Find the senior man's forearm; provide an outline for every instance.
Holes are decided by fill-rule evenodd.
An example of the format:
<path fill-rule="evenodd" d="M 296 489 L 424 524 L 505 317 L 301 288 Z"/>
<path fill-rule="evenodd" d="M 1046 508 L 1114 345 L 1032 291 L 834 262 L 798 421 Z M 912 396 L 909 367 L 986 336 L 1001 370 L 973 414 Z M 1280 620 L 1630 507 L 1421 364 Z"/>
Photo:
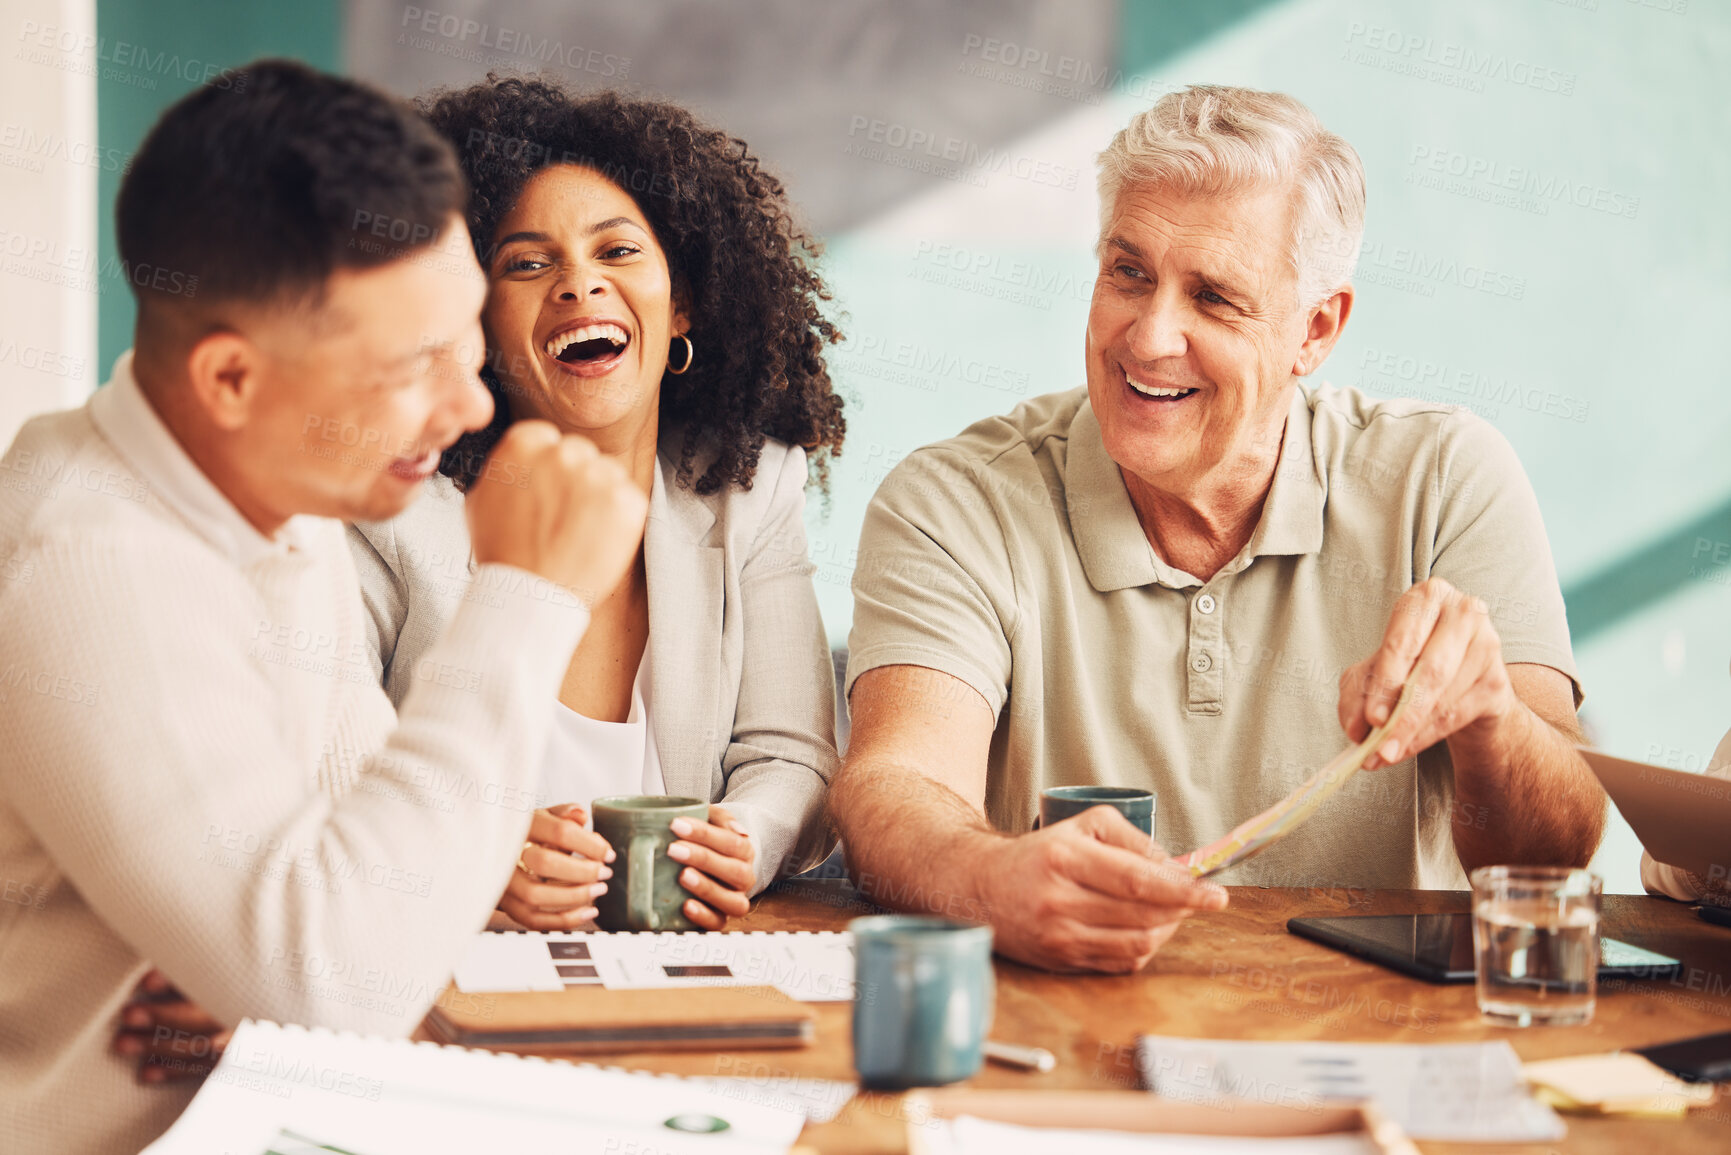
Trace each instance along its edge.
<path fill-rule="evenodd" d="M 982 872 L 1006 837 L 994 832 L 984 813 L 988 752 L 996 718 L 983 697 L 960 680 L 926 667 L 902 665 L 875 668 L 860 675 L 850 693 L 852 732 L 847 755 L 831 786 L 830 805 L 854 881 L 868 898 L 889 908 L 953 915 L 975 921 L 989 921 Z"/>
<path fill-rule="evenodd" d="M 849 758 L 832 785 L 831 809 L 846 855 L 850 875 L 863 896 L 883 907 L 903 911 L 938 914 L 977 922 L 990 922 L 990 912 L 979 884 L 979 870 L 991 845 L 1004 837 L 992 830 L 984 817 L 955 792 L 916 769 L 874 760 Z"/>
<path fill-rule="evenodd" d="M 1605 822 L 1605 798 L 1590 770 L 1573 747 L 1580 735 L 1567 733 L 1521 702 L 1493 728 L 1459 732 L 1448 741 L 1456 785 L 1456 806 L 1452 829 L 1457 854 L 1466 871 L 1493 864 L 1587 865 L 1598 845 Z"/>

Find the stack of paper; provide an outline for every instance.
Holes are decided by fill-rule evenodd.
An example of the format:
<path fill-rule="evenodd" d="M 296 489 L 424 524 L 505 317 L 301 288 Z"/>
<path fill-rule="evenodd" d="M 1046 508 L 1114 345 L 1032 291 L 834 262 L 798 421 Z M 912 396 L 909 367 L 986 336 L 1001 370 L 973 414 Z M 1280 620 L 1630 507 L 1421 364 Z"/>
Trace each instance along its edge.
<path fill-rule="evenodd" d="M 1679 1118 L 1691 1107 L 1711 1104 L 1715 1093 L 1712 1084 L 1688 1084 L 1639 1055 L 1631 1053 L 1604 1053 L 1526 1063 L 1521 1070 L 1540 1098 L 1561 1110 L 1583 1113 Z"/>
<path fill-rule="evenodd" d="M 1533 1098 L 1523 1081 L 1519 1059 L 1506 1041 L 1448 1044 L 1252 1042 L 1143 1036 L 1138 1041 L 1138 1063 L 1145 1085 L 1162 1096 L 1197 1101 L 1240 1099 L 1297 1106 L 1327 1102 L 1372 1100 L 1413 1139 L 1453 1142 L 1535 1142 L 1561 1139 L 1567 1129 L 1551 1108 Z"/>

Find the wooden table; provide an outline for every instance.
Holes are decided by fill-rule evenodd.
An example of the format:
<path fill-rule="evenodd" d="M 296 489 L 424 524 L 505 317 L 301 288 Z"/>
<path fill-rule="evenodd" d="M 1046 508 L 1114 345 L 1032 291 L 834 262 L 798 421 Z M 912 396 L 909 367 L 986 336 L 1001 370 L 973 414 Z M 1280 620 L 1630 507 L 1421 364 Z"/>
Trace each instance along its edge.
<path fill-rule="evenodd" d="M 1645 896 L 1604 896 L 1603 933 L 1683 960 L 1683 973 L 1673 980 L 1601 983 L 1595 1019 L 1587 1027 L 1510 1029 L 1490 1026 L 1478 1017 L 1472 984 L 1433 986 L 1286 933 L 1285 920 L 1294 916 L 1467 911 L 1465 892 L 1233 888 L 1227 911 L 1190 918 L 1145 971 L 1132 976 L 1058 976 L 999 959 L 995 1038 L 1046 1047 L 1058 1057 L 1058 1068 L 1042 1076 L 988 1064 L 969 1086 L 1042 1089 L 1137 1087 L 1134 1044 L 1138 1033 L 1241 1039 L 1436 1042 L 1507 1038 L 1524 1060 L 1594 1053 L 1731 1029 L 1731 931 L 1700 921 L 1688 906 Z M 1678 1121 L 1567 1117 L 1569 1136 L 1554 1146 L 1419 1144 L 1424 1152 L 1485 1154 L 1731 1152 L 1731 1096 L 1722 1091 L 1713 1105 Z M 818 1004 L 818 1042 L 811 1049 L 727 1053 L 621 1053 L 587 1058 L 624 1067 L 695 1075 L 852 1079 L 849 1004 Z M 849 919 L 877 910 L 843 881 L 801 882 L 772 889 L 735 928 L 754 931 L 842 929 Z M 901 1095 L 861 1093 L 830 1124 L 806 1127 L 803 1142 L 826 1153 L 899 1153 L 906 1150 L 904 1101 Z"/>

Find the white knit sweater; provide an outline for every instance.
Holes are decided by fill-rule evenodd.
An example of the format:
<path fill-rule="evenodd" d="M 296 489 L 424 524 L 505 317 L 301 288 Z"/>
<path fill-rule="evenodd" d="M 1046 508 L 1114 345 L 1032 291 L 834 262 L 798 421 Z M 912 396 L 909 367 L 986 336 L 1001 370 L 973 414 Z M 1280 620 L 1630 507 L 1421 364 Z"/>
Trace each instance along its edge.
<path fill-rule="evenodd" d="M 487 595 L 466 602 L 424 665 L 428 673 L 395 714 L 370 669 L 353 566 L 340 522 L 298 516 L 271 540 L 257 533 L 188 458 L 150 407 L 121 358 L 112 381 L 84 407 L 30 421 L 0 463 L 0 1152 L 134 1152 L 172 1122 L 192 1092 L 136 1084 L 133 1061 L 109 1052 L 119 1010 L 150 963 L 224 1023 L 248 1016 L 402 1037 L 416 1026 L 503 890 L 535 806 L 539 762 L 561 676 L 589 619 L 579 603 L 547 582 L 506 566 L 481 567 Z"/>

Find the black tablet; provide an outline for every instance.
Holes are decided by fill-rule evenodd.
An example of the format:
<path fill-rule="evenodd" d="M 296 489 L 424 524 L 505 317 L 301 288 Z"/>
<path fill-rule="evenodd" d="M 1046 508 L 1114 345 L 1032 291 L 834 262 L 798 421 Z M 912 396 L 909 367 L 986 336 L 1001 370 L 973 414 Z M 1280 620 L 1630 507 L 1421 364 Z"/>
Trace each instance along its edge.
<path fill-rule="evenodd" d="M 1731 1080 L 1731 1032 L 1722 1032 L 1664 1044 L 1635 1049 L 1635 1053 L 1642 1055 L 1657 1065 L 1689 1081 L 1698 1082 Z"/>
<path fill-rule="evenodd" d="M 1472 982 L 1475 976 L 1471 915 L 1465 913 L 1297 918 L 1286 922 L 1290 932 L 1345 951 L 1409 975 L 1435 983 Z M 1613 939 L 1601 937 L 1599 976 L 1648 979 L 1667 978 L 1679 972 L 1679 960 Z"/>

